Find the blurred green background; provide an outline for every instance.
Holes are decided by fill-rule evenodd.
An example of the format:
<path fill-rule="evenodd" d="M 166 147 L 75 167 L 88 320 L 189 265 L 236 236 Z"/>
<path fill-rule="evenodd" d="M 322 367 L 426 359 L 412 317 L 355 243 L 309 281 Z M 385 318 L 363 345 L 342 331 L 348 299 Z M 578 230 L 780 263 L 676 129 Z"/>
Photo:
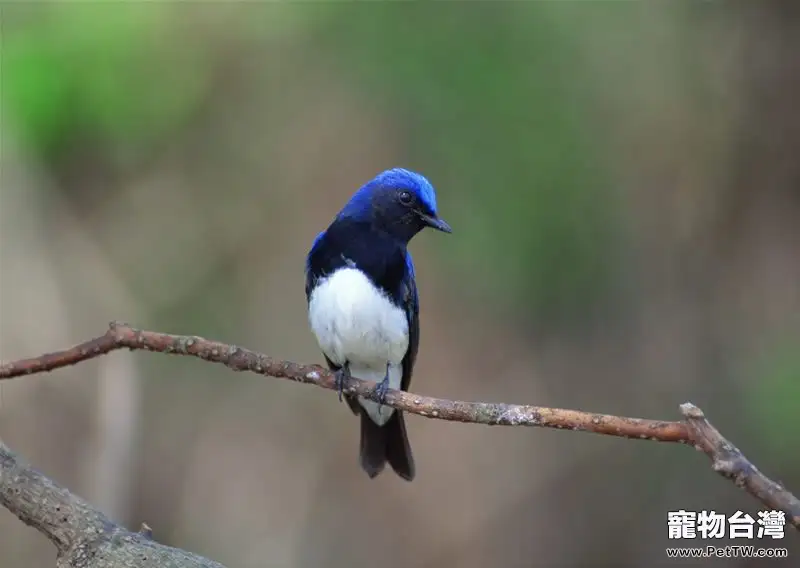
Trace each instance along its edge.
<path fill-rule="evenodd" d="M 306 321 L 302 263 L 310 243 L 354 190 L 384 168 L 403 166 L 423 172 L 437 187 L 440 212 L 455 229 L 449 238 L 424 233 L 413 242 L 422 302 L 422 340 L 414 391 L 447 398 L 528 403 L 665 419 L 678 417 L 678 404 L 691 400 L 766 473 L 800 492 L 800 459 L 793 450 L 800 419 L 800 110 L 800 8 L 789 2 L 692 3 L 532 2 L 494 3 L 53 3 L 0 5 L 0 136 L 0 355 L 7 360 L 53 350 L 101 333 L 110 319 L 168 332 L 202 335 L 306 363 L 322 361 Z M 2 384 L 0 437 L 34 465 L 133 528 L 146 520 L 159 541 L 213 557 L 231 567 L 364 566 L 472 566 L 699 565 L 705 561 L 667 561 L 664 546 L 708 544 L 667 541 L 666 514 L 674 509 L 758 512 L 759 503 L 713 473 L 704 455 L 677 447 L 564 432 L 479 427 L 408 417 L 419 477 L 407 485 L 388 473 L 371 482 L 356 466 L 358 423 L 327 391 L 238 374 L 185 358 L 119 353 L 58 373 Z M 43 537 L 0 510 L 0 559 L 9 566 L 53 565 L 54 551 Z M 762 544 L 790 548 L 790 561 L 728 559 L 726 566 L 789 565 L 800 548 L 791 529 L 783 541 Z"/>

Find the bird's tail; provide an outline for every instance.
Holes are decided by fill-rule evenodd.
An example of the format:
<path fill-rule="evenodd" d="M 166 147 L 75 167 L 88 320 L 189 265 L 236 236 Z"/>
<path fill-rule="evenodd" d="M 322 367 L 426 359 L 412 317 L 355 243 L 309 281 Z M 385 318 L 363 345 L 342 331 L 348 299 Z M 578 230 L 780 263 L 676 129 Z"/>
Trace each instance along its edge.
<path fill-rule="evenodd" d="M 361 409 L 360 462 L 362 469 L 372 478 L 378 475 L 384 468 L 387 461 L 398 475 L 408 481 L 414 480 L 415 472 L 414 460 L 408 440 L 403 416 L 400 411 L 395 410 L 385 425 L 380 426 L 373 421 L 365 410 Z"/>

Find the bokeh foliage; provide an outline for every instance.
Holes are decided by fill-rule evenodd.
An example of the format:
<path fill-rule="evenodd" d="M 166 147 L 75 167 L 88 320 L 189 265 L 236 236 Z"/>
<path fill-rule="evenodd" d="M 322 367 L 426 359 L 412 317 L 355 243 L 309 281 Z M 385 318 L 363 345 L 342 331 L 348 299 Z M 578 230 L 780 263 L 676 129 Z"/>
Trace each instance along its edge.
<path fill-rule="evenodd" d="M 520 323 L 582 320 L 608 298 L 614 276 L 613 249 L 618 226 L 608 176 L 595 151 L 597 140 L 586 112 L 580 54 L 575 45 L 579 30 L 568 32 L 557 24 L 547 3 L 462 4 L 457 12 L 446 6 L 381 4 L 365 10 L 353 5 L 336 8 L 328 31 L 328 44 L 341 55 L 344 71 L 356 76 L 376 98 L 401 109 L 407 120 L 407 142 L 414 161 L 435 174 L 445 210 L 461 234 L 448 242 L 464 275 L 475 284 L 476 299 L 519 319 Z M 340 37 L 335 31 L 350 23 L 354 32 Z M 448 183 L 457 178 L 460 185 Z"/>
<path fill-rule="evenodd" d="M 210 68 L 198 46 L 181 46 L 168 41 L 176 12 L 166 3 L 139 4 L 124 3 L 107 6 L 89 3 L 55 3 L 4 10 L 3 63 L 3 102 L 27 144 L 49 159 L 56 159 L 75 145 L 84 141 L 135 154 L 153 144 L 189 117 L 208 85 Z"/>
<path fill-rule="evenodd" d="M 298 31 L 296 41 L 325 46 L 332 63 L 365 91 L 376 104 L 407 119 L 405 130 L 410 165 L 427 172 L 441 189 L 442 213 L 455 224 L 459 237 L 446 242 L 461 274 L 474 283 L 472 301 L 527 322 L 551 325 L 558 321 L 583 320 L 606 301 L 614 278 L 613 245 L 619 227 L 607 173 L 595 150 L 597 143 L 585 105 L 580 57 L 574 45 L 577 33 L 556 25 L 547 3 L 464 4 L 457 12 L 445 6 L 382 3 L 366 6 L 356 4 L 275 6 L 259 9 L 259 17 L 237 20 L 242 34 L 269 34 L 276 16 L 285 24 L 289 18 Z M 25 11 L 23 20 L 4 36 L 4 96 L 27 142 L 51 160 L 85 141 L 127 155 L 145 154 L 188 119 L 211 88 L 214 62 L 199 43 L 182 45 L 170 41 L 170 29 L 180 25 L 181 12 L 169 3 L 125 4 L 108 9 L 94 3 L 47 5 Z M 352 33 L 339 33 L 345 25 Z"/>

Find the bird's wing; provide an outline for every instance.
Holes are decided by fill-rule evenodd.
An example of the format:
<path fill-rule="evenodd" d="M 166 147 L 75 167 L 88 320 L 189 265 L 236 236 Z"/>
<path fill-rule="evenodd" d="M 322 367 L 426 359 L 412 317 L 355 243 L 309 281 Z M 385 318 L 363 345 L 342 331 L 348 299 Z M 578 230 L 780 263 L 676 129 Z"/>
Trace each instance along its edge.
<path fill-rule="evenodd" d="M 317 248 L 320 244 L 325 231 L 322 231 L 316 236 L 306 259 L 305 270 L 305 290 L 307 302 L 310 302 L 310 297 L 317 277 L 311 269 L 311 259 Z M 324 356 L 329 368 L 334 371 L 338 370 L 341 367 L 335 364 L 323 353 Z"/>
<path fill-rule="evenodd" d="M 310 250 L 306 259 L 305 270 L 305 290 L 307 302 L 310 302 L 310 297 L 316 282 L 317 277 L 311 269 L 311 259 L 322 241 L 325 231 L 321 231 L 316 237 L 313 242 Z M 348 404 L 353 412 L 357 414 L 359 411 L 358 403 L 350 397 L 346 397 Z M 323 355 L 330 370 L 337 371 L 342 367 L 333 363 L 323 351 Z"/>
<path fill-rule="evenodd" d="M 313 254 L 320 243 L 325 231 L 321 231 L 315 238 L 306 258 L 305 269 L 305 290 L 307 301 L 307 303 L 310 302 L 310 296 L 316 280 L 316 276 L 312 273 L 310 263 Z"/>
<path fill-rule="evenodd" d="M 418 350 L 420 333 L 419 326 L 419 301 L 414 269 L 413 261 L 410 253 L 406 251 L 405 255 L 406 265 L 407 266 L 406 275 L 401 284 L 401 296 L 407 319 L 409 332 L 409 345 L 405 356 L 402 361 L 403 369 L 401 384 L 401 390 L 407 391 L 409 387 Z"/>

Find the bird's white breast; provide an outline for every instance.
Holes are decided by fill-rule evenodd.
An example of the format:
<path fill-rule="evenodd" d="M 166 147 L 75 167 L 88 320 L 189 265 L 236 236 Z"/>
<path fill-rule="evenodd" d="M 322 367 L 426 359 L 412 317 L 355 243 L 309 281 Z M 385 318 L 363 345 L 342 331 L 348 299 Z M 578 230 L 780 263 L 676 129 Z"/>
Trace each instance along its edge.
<path fill-rule="evenodd" d="M 355 268 L 346 267 L 338 270 L 318 283 L 309 300 L 309 322 L 321 349 L 332 362 L 340 366 L 349 361 L 351 374 L 357 378 L 379 382 L 385 377 L 389 363 L 389 387 L 399 390 L 402 376 L 402 360 L 408 348 L 408 324 L 404 310 L 393 304 L 386 294 L 376 287 L 364 273 Z M 394 411 L 389 407 L 382 407 L 368 400 L 360 399 L 361 404 L 377 424 L 384 424 Z"/>

